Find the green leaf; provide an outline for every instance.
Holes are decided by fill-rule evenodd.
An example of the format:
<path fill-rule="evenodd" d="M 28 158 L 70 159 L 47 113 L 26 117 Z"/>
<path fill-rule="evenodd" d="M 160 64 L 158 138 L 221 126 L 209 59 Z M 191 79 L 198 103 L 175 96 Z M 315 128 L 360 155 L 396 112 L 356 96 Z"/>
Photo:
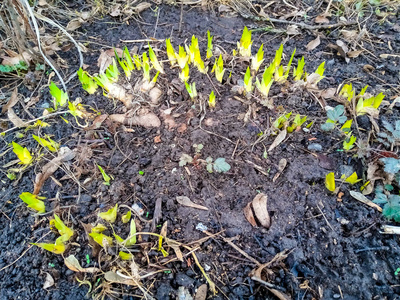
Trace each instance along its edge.
<path fill-rule="evenodd" d="M 207 32 L 207 52 L 206 57 L 207 59 L 211 58 L 213 54 L 212 50 L 213 50 L 212 40 L 213 38 L 210 33 L 209 29 Z"/>
<path fill-rule="evenodd" d="M 346 150 L 351 150 L 354 146 L 355 141 L 356 143 L 356 137 L 352 135 L 351 134 L 350 138 L 347 138 L 343 143 L 343 149 Z"/>
<path fill-rule="evenodd" d="M 224 173 L 228 172 L 229 171 L 231 167 L 225 160 L 225 158 L 217 158 L 214 162 L 214 170 L 219 173 L 223 172 Z"/>
<path fill-rule="evenodd" d="M 335 184 L 335 180 L 334 173 L 332 172 L 326 175 L 325 181 L 325 185 L 327 189 L 331 192 L 335 192 L 336 187 Z"/>
<path fill-rule="evenodd" d="M 39 247 L 56 254 L 62 254 L 65 252 L 66 248 L 64 244 L 63 243 L 59 244 L 43 243 L 33 243 L 31 244 Z"/>
<path fill-rule="evenodd" d="M 130 228 L 130 232 L 128 237 L 124 242 L 125 246 L 127 246 L 128 247 L 133 245 L 136 244 L 136 224 L 134 219 L 131 219 Z"/>
<path fill-rule="evenodd" d="M 60 243 L 64 243 L 68 241 L 73 236 L 74 232 L 74 231 L 65 225 L 59 217 L 55 214 L 54 215 L 54 220 L 53 218 L 50 222 L 50 227 L 55 226 L 61 236 L 56 240 L 56 244 L 59 245 Z"/>
<path fill-rule="evenodd" d="M 90 94 L 94 94 L 96 91 L 98 87 L 97 83 L 96 82 L 92 77 L 88 75 L 88 73 L 81 68 L 77 71 L 78 77 L 82 85 L 82 88 Z"/>
<path fill-rule="evenodd" d="M 127 213 L 122 216 L 122 222 L 125 223 L 129 222 L 129 221 L 131 218 L 131 211 L 130 209 Z"/>
<path fill-rule="evenodd" d="M 95 233 L 100 233 L 106 230 L 108 228 L 102 224 L 99 224 L 97 225 L 94 227 L 93 227 L 91 231 Z"/>
<path fill-rule="evenodd" d="M 45 197 L 40 197 L 36 195 L 32 194 L 28 192 L 24 192 L 19 196 L 21 200 L 27 204 L 29 208 L 31 208 L 35 210 L 39 213 L 44 213 L 45 211 L 45 205 L 43 201 L 40 201 L 46 199 Z"/>
<path fill-rule="evenodd" d="M 356 172 L 353 173 L 353 174 L 346 178 L 346 176 L 344 173 L 341 177 L 344 181 L 353 185 L 358 182 L 362 180 L 360 178 L 359 180 Z"/>
<path fill-rule="evenodd" d="M 341 128 L 340 130 L 345 133 L 347 134 L 351 131 L 351 127 L 353 120 L 351 119 L 349 120 L 347 120 Z"/>
<path fill-rule="evenodd" d="M 293 72 L 294 80 L 297 81 L 301 80 L 301 78 L 304 72 L 304 68 L 305 64 L 304 55 L 299 62 L 298 60 L 298 64 L 297 68 L 294 68 Z"/>
<path fill-rule="evenodd" d="M 249 93 L 251 93 L 253 89 L 252 81 L 251 70 L 250 72 L 250 67 L 247 67 L 247 70 L 244 77 L 244 86 L 246 94 Z"/>
<path fill-rule="evenodd" d="M 113 245 L 113 240 L 112 238 L 101 233 L 98 233 L 93 232 L 89 233 L 89 236 L 93 238 L 93 240 L 104 248 L 104 247 L 109 246 L 109 247 Z"/>
<path fill-rule="evenodd" d="M 59 150 L 60 145 L 51 139 L 52 138 L 47 137 L 47 140 L 39 137 L 33 134 L 32 133 L 32 137 L 42 146 L 49 149 L 52 152 L 57 152 L 58 148 Z"/>
<path fill-rule="evenodd" d="M 110 180 L 113 178 L 106 174 L 106 173 L 101 166 L 97 164 L 98 167 L 102 175 L 104 180 L 104 184 L 106 185 L 110 185 Z"/>
<path fill-rule="evenodd" d="M 129 260 L 133 259 L 133 255 L 131 253 L 127 253 L 122 251 L 119 251 L 119 257 L 123 260 Z"/>
<path fill-rule="evenodd" d="M 162 66 L 158 60 L 156 55 L 153 50 L 150 44 L 148 44 L 149 48 L 149 57 L 154 69 L 155 69 L 161 73 L 164 74 L 164 70 Z"/>
<path fill-rule="evenodd" d="M 20 159 L 21 162 L 18 164 L 22 164 L 27 165 L 31 163 L 33 159 L 29 151 L 26 147 L 23 147 L 13 141 L 12 143 L 13 147 L 13 152 L 17 155 L 18 159 Z"/>
<path fill-rule="evenodd" d="M 264 60 L 264 56 L 263 45 L 262 43 L 256 55 L 252 57 L 251 64 L 251 69 L 255 71 L 256 72 L 258 72 L 259 69 Z"/>
<path fill-rule="evenodd" d="M 51 82 L 50 87 L 49 85 L 50 93 L 54 99 L 54 106 L 56 110 L 59 106 L 63 107 L 67 104 L 68 100 L 68 96 L 67 93 L 66 93 L 57 87 L 54 82 Z"/>
<path fill-rule="evenodd" d="M 110 223 L 114 223 L 115 222 L 117 217 L 118 203 L 117 203 L 114 207 L 110 209 L 106 212 L 99 213 L 98 216 L 106 221 Z"/>
<path fill-rule="evenodd" d="M 238 45 L 239 54 L 245 57 L 250 57 L 251 55 L 251 47 L 252 43 L 251 38 L 251 30 L 250 32 L 246 26 L 245 26 L 243 31 L 242 36 Z"/>

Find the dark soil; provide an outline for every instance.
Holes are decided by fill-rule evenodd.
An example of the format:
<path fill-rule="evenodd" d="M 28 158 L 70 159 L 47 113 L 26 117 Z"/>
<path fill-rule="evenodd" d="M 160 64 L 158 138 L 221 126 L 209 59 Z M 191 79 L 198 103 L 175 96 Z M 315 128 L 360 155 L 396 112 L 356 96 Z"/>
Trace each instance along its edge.
<path fill-rule="evenodd" d="M 165 93 L 160 105 L 152 110 L 162 119 L 162 126 L 153 130 L 135 126 L 131 132 L 105 122 L 98 130 L 84 131 L 57 118 L 51 121 L 52 126 L 41 131 L 54 135 L 53 139 L 72 149 L 79 148 L 80 157 L 69 168 L 80 171 L 80 189 L 72 179 L 61 179 L 66 174 L 60 169 L 53 175 L 62 185 L 49 178 L 39 194 L 46 197 L 46 211 L 56 212 L 78 232 L 73 244 L 63 256 L 74 254 L 83 267 L 98 266 L 98 259 L 93 256 L 81 223 L 97 223 L 97 212 L 106 210 L 116 203 L 130 205 L 137 203 L 150 215 L 142 217 L 151 221 L 157 200 L 162 202 L 162 215 L 156 226 L 168 221 L 168 238 L 187 243 L 206 237 L 205 233 L 195 228 L 200 222 L 213 234 L 223 230 L 222 237 L 238 237 L 232 241 L 250 256 L 262 263 L 268 262 L 281 251 L 290 250 L 284 264 L 273 266 L 267 280 L 293 299 L 399 299 L 400 287 L 394 272 L 399 266 L 398 257 L 400 249 L 398 236 L 380 234 L 380 225 L 388 223 L 379 212 L 352 199 L 346 186 L 340 187 L 344 195 L 341 201 L 326 191 L 324 180 L 326 173 L 348 167 L 362 174 L 369 159 L 361 160 L 339 151 L 341 144 L 339 137 L 319 130 L 327 116 L 308 92 L 291 93 L 287 87 L 274 86 L 272 92 L 277 110 L 271 111 L 259 105 L 255 116 L 247 124 L 242 121 L 249 107 L 234 98 L 229 89 L 212 80 L 221 93 L 214 111 L 207 110 L 205 118 L 187 97 L 186 91 L 181 94 L 172 92 L 171 80 L 178 76 L 175 68 L 160 77 L 158 82 Z M 88 285 L 79 286 L 76 277 L 90 281 L 95 289 L 99 277 L 75 273 L 66 267 L 62 257 L 29 245 L 50 232 L 48 222 L 52 214 L 35 217 L 18 198 L 21 192 L 32 191 L 35 177 L 47 160 L 43 160 L 37 167 L 28 169 L 16 185 L 1 173 L 0 256 L 0 299 L 83 299 L 88 291 Z M 370 33 L 383 43 L 379 48 L 374 44 L 364 43 L 364 47 L 374 53 L 362 55 L 347 63 L 326 46 L 338 39 L 338 30 L 329 31 L 315 51 L 306 52 L 305 45 L 316 37 L 305 30 L 300 36 L 290 37 L 268 32 L 255 32 L 253 51 L 263 42 L 267 61 L 271 61 L 280 44 L 286 40 L 284 51 L 288 56 L 297 47 L 296 60 L 304 54 L 308 71 L 314 70 L 322 61 L 326 61 L 326 77 L 320 84 L 320 88 L 336 87 L 346 79 L 357 78 L 353 83 L 359 88 L 368 83 L 375 94 L 382 91 L 389 98 L 397 93 L 391 86 L 399 83 L 399 60 L 396 56 L 382 61 L 378 54 L 389 53 L 386 42 L 390 40 L 393 53 L 400 53 L 400 35 L 387 24 L 398 22 L 397 16 L 392 16 L 382 25 L 371 22 Z M 219 292 L 213 299 L 273 299 L 273 295 L 261 284 L 250 279 L 249 274 L 256 266 L 217 236 L 202 244 L 196 253 L 200 263 L 218 287 Z M 184 6 L 182 29 L 179 34 L 180 7 L 160 6 L 156 38 L 163 39 L 172 35 L 175 48 L 196 34 L 204 54 L 207 29 L 215 36 L 215 43 L 230 54 L 245 25 L 252 28 L 264 26 L 238 17 L 216 16 L 212 13 Z M 98 71 L 97 62 L 102 44 L 123 48 L 122 40 L 135 40 L 154 36 L 157 14 L 146 9 L 140 22 L 121 23 L 118 18 L 98 20 L 82 27 L 80 41 L 96 41 L 87 45 L 90 50 L 84 57 L 91 75 Z M 207 282 L 193 260 L 165 264 L 172 272 L 164 272 L 142 280 L 155 299 L 177 299 L 178 287 L 185 286 L 193 296 L 197 288 Z M 285 110 L 305 115 L 316 122 L 309 132 L 297 131 L 264 158 L 263 153 L 273 141 L 274 136 L 252 147 L 260 134 Z M 208 173 L 204 166 L 188 165 L 187 169 L 177 166 L 182 153 L 195 154 L 194 144 L 204 144 L 200 159 L 224 157 L 232 167 L 227 174 Z M 261 227 L 253 228 L 245 218 L 243 209 L 259 192 L 268 195 L 268 210 L 272 217 L 272 225 L 268 230 Z M 100 94 L 87 96 L 76 79 L 70 86 L 70 98 L 82 97 L 83 103 L 109 114 L 122 108 Z M 148 253 L 152 266 L 143 258 L 136 261 L 143 270 L 154 270 L 154 264 L 165 261 L 160 252 L 149 249 L 157 242 L 152 238 L 143 237 L 143 243 L 150 241 L 152 245 L 138 249 Z M 193 74 L 198 92 L 207 96 L 213 88 L 207 77 Z M 121 299 L 140 299 L 140 290 L 114 285 Z M 204 211 L 181 206 L 175 200 L 177 196 L 186 196 L 210 210 Z M 11 133 L 5 139 L 1 153 L 5 151 L 9 142 L 15 140 L 32 149 L 37 146 L 31 138 L 17 139 Z M 320 161 L 306 149 L 312 142 L 321 145 L 324 156 Z M 95 164 L 101 165 L 114 179 L 109 187 L 105 186 Z M 50 102 L 50 95 L 45 91 L 33 114 L 40 115 L 45 103 Z M 168 125 L 161 112 L 173 106 L 174 126 Z M 78 60 L 72 50 L 64 54 L 73 71 Z M 272 182 L 283 157 L 289 164 L 276 181 Z M 42 288 L 47 272 L 55 279 L 55 285 L 46 290 Z M 118 234 L 126 237 L 128 230 L 119 218 L 115 227 Z M 0 157 L 1 166 L 16 158 L 11 151 Z M 141 222 L 141 232 L 151 232 L 150 222 Z M 362 71 L 365 64 L 373 65 L 376 69 L 372 74 Z M 41 241 L 52 241 L 58 236 L 51 232 Z M 233 73 L 233 83 L 242 78 L 243 73 Z M 29 96 L 29 91 L 22 86 L 19 92 Z M 141 53 L 146 43 L 136 43 Z M 156 48 L 163 48 L 164 44 L 155 44 Z M 85 262 L 88 253 L 91 263 Z"/>

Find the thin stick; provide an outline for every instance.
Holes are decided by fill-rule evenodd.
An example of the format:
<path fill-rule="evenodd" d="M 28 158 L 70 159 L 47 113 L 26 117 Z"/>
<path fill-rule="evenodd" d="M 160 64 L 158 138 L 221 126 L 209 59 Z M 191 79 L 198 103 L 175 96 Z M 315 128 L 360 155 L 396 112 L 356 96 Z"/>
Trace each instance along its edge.
<path fill-rule="evenodd" d="M 325 220 L 327 224 L 331 229 L 334 233 L 335 231 L 325 216 L 325 215 L 322 211 L 318 204 L 317 205 L 317 206 L 322 215 Z"/>
<path fill-rule="evenodd" d="M 138 39 L 136 40 L 120 40 L 121 42 L 128 43 L 142 43 L 146 42 L 144 43 L 151 42 L 161 42 L 165 41 L 164 39 L 158 40 L 160 39 Z"/>

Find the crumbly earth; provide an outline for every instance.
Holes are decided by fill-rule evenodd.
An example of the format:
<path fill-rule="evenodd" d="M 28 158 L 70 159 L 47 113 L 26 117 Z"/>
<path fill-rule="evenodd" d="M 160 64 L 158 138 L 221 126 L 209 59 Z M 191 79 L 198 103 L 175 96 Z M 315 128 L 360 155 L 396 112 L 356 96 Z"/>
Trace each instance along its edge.
<path fill-rule="evenodd" d="M 269 110 L 259 104 L 249 122 L 243 122 L 250 106 L 233 97 L 229 84 L 223 86 L 212 80 L 220 93 L 215 110 L 202 111 L 188 99 L 186 92 L 173 91 L 171 82 L 178 74 L 175 68 L 160 76 L 158 83 L 164 94 L 159 105 L 151 108 L 162 121 L 161 127 L 153 129 L 133 126 L 131 131 L 105 122 L 97 130 L 85 131 L 76 126 L 71 117 L 69 126 L 59 118 L 51 119 L 51 127 L 42 129 L 42 133 L 51 134 L 56 141 L 83 154 L 69 167 L 81 170 L 80 187 L 60 169 L 42 186 L 41 195 L 46 197 L 47 211 L 56 212 L 76 230 L 75 242 L 63 256 L 74 254 L 83 267 L 98 266 L 98 258 L 93 256 L 82 223 L 97 223 L 97 213 L 118 203 L 128 205 L 138 204 L 150 214 L 141 218 L 152 220 L 157 200 L 161 205 L 161 217 L 155 226 L 168 222 L 167 237 L 187 244 L 207 236 L 196 228 L 201 222 L 211 234 L 223 231 L 220 235 L 233 241 L 236 246 L 261 263 L 266 263 L 283 250 L 291 251 L 286 259 L 273 266 L 265 279 L 292 299 L 396 299 L 400 297 L 400 286 L 394 273 L 399 266 L 398 255 L 400 251 L 398 236 L 380 234 L 380 225 L 388 223 L 379 212 L 352 199 L 347 185 L 340 188 L 344 194 L 340 201 L 326 190 L 323 179 L 328 172 L 349 168 L 363 174 L 368 159 L 362 160 L 337 150 L 342 147 L 339 136 L 321 131 L 320 126 L 327 116 L 310 93 L 299 90 L 293 93 L 287 86 L 274 86 L 271 92 L 277 109 Z M 0 256 L 0 299 L 83 299 L 88 291 L 88 285 L 79 285 L 76 279 L 90 281 L 94 289 L 103 282 L 91 274 L 78 274 L 66 268 L 63 257 L 29 245 L 46 235 L 42 241 L 52 241 L 58 236 L 49 230 L 48 221 L 52 215 L 34 216 L 18 198 L 20 192 L 32 190 L 34 178 L 46 161 L 33 168 L 28 169 L 16 185 L 1 173 Z M 151 37 L 162 39 L 172 36 L 175 47 L 197 35 L 204 54 L 207 29 L 215 36 L 214 44 L 230 54 L 245 25 L 251 28 L 266 26 L 240 18 L 220 15 L 185 6 L 179 34 L 180 6 L 159 6 L 159 17 L 153 10 L 146 10 L 139 21 L 122 22 L 119 18 L 103 18 L 81 26 L 79 39 L 90 50 L 83 56 L 91 74 L 98 72 L 97 61 L 101 50 L 126 45 L 120 40 L 136 40 Z M 267 61 L 271 61 L 276 49 L 284 41 L 286 57 L 296 48 L 296 61 L 304 54 L 309 72 L 326 60 L 326 77 L 319 85 L 321 89 L 337 86 L 345 80 L 354 78 L 353 84 L 359 88 L 368 83 L 375 93 L 383 92 L 390 97 L 398 93 L 391 87 L 398 85 L 399 63 L 397 56 L 381 61 L 379 54 L 388 53 L 387 42 L 391 42 L 393 53 L 400 52 L 400 33 L 389 26 L 388 22 L 399 22 L 396 14 L 381 25 L 376 23 L 366 24 L 369 32 L 382 42 L 381 46 L 365 43 L 366 53 L 347 62 L 326 46 L 339 38 L 338 30 L 322 31 L 321 45 L 311 52 L 306 52 L 306 44 L 316 37 L 307 30 L 296 36 L 261 31 L 253 34 L 255 50 L 263 42 Z M 264 285 L 252 280 L 249 274 L 257 265 L 229 245 L 218 235 L 202 243 L 196 253 L 200 263 L 217 286 L 218 294 L 210 299 L 275 299 Z M 155 271 L 157 263 L 170 270 L 143 279 L 143 284 L 156 299 L 178 299 L 179 287 L 184 286 L 192 296 L 206 280 L 192 259 L 167 263 L 160 252 L 150 249 L 158 241 L 144 236 L 141 243 L 151 242 L 146 246 L 138 247 L 140 253 L 147 253 L 152 265 L 139 253 L 136 261 L 142 270 Z M 315 123 L 308 132 L 301 130 L 293 134 L 265 157 L 264 152 L 272 144 L 273 136 L 255 144 L 259 136 L 283 110 L 306 115 Z M 267 195 L 272 224 L 270 228 L 252 227 L 244 216 L 243 209 L 259 192 Z M 203 144 L 200 159 L 223 157 L 232 167 L 226 174 L 208 173 L 202 165 L 189 165 L 185 168 L 178 165 L 182 153 L 195 155 L 194 144 Z M 87 95 L 76 80 L 70 83 L 70 99 L 81 97 L 85 104 L 107 114 L 122 111 L 121 106 L 99 94 Z M 121 299 L 140 299 L 140 290 L 116 284 L 111 287 L 118 292 Z M 206 97 L 213 88 L 207 76 L 193 74 L 198 92 Z M 182 206 L 176 202 L 176 196 L 188 196 L 193 202 L 208 207 L 207 211 Z M 11 134 L 5 137 L 1 154 L 12 139 L 22 142 L 31 149 L 37 146 L 31 138 L 17 139 Z M 101 165 L 114 179 L 109 187 L 105 186 L 96 165 Z M 45 91 L 33 111 L 38 115 L 50 100 L 50 95 Z M 73 71 L 78 60 L 72 49 L 63 54 Z M 126 236 L 129 230 L 119 219 L 115 225 L 118 234 Z M 287 165 L 277 180 L 273 181 L 281 159 L 287 159 Z M 16 158 L 11 151 L 0 157 L 1 166 Z M 47 289 L 42 289 L 47 273 L 54 278 L 55 284 Z M 371 122 L 362 118 L 358 123 L 363 130 L 370 130 Z M 151 223 L 139 221 L 142 233 L 151 231 Z M 321 145 L 321 153 L 306 149 L 312 142 Z M 128 47 L 137 46 L 141 53 L 147 43 L 128 43 Z M 370 74 L 362 70 L 367 63 L 377 69 Z M 231 75 L 233 84 L 244 74 L 237 71 Z M 19 92 L 25 95 L 31 93 L 22 85 Z M 382 115 L 390 119 L 398 118 L 398 108 L 394 115 Z M 172 117 L 163 113 L 172 106 Z M 164 49 L 163 42 L 152 47 Z M 22 106 L 17 113 L 24 117 Z M 109 264 L 103 261 L 104 271 Z M 332 107 L 337 103 L 328 101 Z"/>

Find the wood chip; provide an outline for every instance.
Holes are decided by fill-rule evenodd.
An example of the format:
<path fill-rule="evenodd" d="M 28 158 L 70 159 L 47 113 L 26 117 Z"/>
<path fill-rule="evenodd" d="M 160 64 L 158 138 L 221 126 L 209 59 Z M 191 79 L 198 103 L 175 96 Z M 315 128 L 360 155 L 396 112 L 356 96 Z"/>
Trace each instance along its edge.
<path fill-rule="evenodd" d="M 307 51 L 311 51 L 316 48 L 316 47 L 320 45 L 320 38 L 318 35 L 317 38 L 309 42 L 306 47 Z"/>
<path fill-rule="evenodd" d="M 204 206 L 193 203 L 188 197 L 184 196 L 177 196 L 176 199 L 178 203 L 184 206 L 193 208 L 203 210 L 208 210 L 208 208 Z"/>

